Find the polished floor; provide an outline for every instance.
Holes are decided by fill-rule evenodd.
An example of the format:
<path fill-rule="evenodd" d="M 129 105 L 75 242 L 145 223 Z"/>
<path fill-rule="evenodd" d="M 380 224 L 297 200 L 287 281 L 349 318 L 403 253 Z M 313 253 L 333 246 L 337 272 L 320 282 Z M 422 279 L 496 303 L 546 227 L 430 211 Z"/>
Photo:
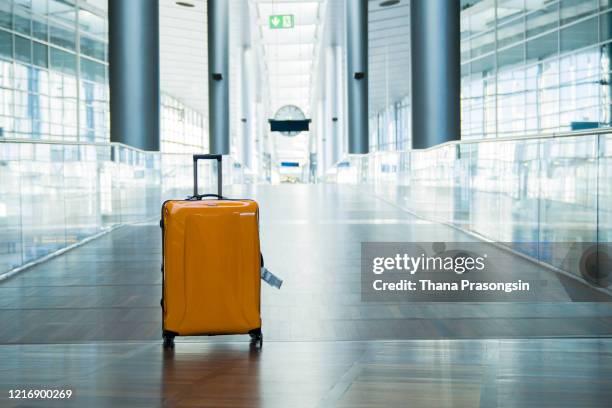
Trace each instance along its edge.
<path fill-rule="evenodd" d="M 8 408 L 25 407 L 122 407 L 128 408 L 179 407 L 277 407 L 282 408 L 367 407 L 456 408 L 495 407 L 574 408 L 609 407 L 612 399 L 612 341 L 604 339 L 533 339 L 529 340 L 470 340 L 331 342 L 269 342 L 260 350 L 252 350 L 243 342 L 210 343 L 202 342 L 180 343 L 173 352 L 165 352 L 154 342 L 114 342 L 93 344 L 13 345 L 0 347 L 0 359 L 2 368 L 0 406 Z M 8 389 L 70 389 L 74 395 L 68 400 L 46 401 L 8 399 Z"/>
<path fill-rule="evenodd" d="M 262 285 L 263 350 L 250 349 L 244 335 L 178 339 L 175 351 L 165 352 L 160 347 L 161 246 L 159 228 L 155 222 L 126 226 L 0 283 L 0 384 L 0 407 L 58 406 L 167 407 L 571 407 L 609 407 L 612 396 L 612 303 L 608 302 L 575 302 L 571 281 L 517 257 L 517 268 L 538 275 L 555 301 L 515 303 L 365 303 L 360 298 L 360 242 L 365 241 L 469 241 L 473 238 L 446 226 L 419 219 L 352 186 L 284 185 L 232 190 L 232 196 L 256 197 L 261 205 L 261 239 L 267 267 L 286 280 L 281 291 Z M 71 389 L 75 395 L 68 401 L 9 400 L 9 389 Z"/>
<path fill-rule="evenodd" d="M 417 218 L 354 187 L 338 185 L 282 185 L 233 190 L 232 197 L 255 197 L 260 201 L 262 250 L 268 267 L 286 281 L 280 291 L 263 284 L 262 311 L 266 340 L 280 341 L 365 340 L 467 338 L 511 338 L 563 336 L 595 336 L 612 334 L 612 302 L 572 302 L 566 279 L 522 259 L 515 258 L 516 269 L 539 277 L 555 301 L 518 303 L 367 303 L 361 301 L 360 282 L 360 242 L 365 241 L 469 241 L 474 239 L 454 229 Z M 160 229 L 155 221 L 148 224 L 123 227 L 52 260 L 32 268 L 0 284 L 0 344 L 48 343 L 111 340 L 154 340 L 160 338 L 161 252 Z"/>

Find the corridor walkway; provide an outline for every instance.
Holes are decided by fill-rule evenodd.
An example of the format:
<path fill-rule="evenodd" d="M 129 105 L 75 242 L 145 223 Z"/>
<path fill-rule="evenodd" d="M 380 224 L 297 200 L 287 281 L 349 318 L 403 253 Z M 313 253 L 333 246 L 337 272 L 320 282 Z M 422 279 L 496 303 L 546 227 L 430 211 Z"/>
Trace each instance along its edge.
<path fill-rule="evenodd" d="M 262 310 L 266 341 L 372 340 L 391 339 L 504 338 L 612 335 L 612 303 L 572 303 L 556 275 L 525 260 L 515 259 L 517 268 L 536 274 L 546 285 L 556 302 L 538 303 L 398 303 L 363 303 L 360 297 L 360 243 L 364 241 L 390 242 L 397 241 L 472 241 L 471 237 L 451 228 L 419 219 L 352 186 L 334 185 L 282 185 L 235 188 L 228 194 L 233 197 L 254 197 L 260 202 L 262 249 L 268 268 L 286 280 L 281 291 L 262 285 Z M 160 336 L 161 314 L 159 303 L 161 292 L 161 234 L 156 220 L 146 224 L 122 227 L 100 238 L 47 262 L 30 269 L 0 284 L 0 343 L 56 343 L 107 340 L 158 340 Z M 206 341 L 224 341 L 228 338 L 214 337 Z"/>
<path fill-rule="evenodd" d="M 0 284 L 0 371 L 0 406 L 5 407 L 260 407 L 572 407 L 608 407 L 612 396 L 612 340 L 592 337 L 612 335 L 612 308 L 606 303 L 571 303 L 556 275 L 518 258 L 517 265 L 538 275 L 560 301 L 552 303 L 400 303 L 362 303 L 360 297 L 359 253 L 361 241 L 463 241 L 472 239 L 453 229 L 418 219 L 352 186 L 284 185 L 233 189 L 232 196 L 256 197 L 260 202 L 262 248 L 268 267 L 286 280 L 280 292 L 263 284 L 262 308 L 265 339 L 263 349 L 251 349 L 244 335 L 178 339 L 175 350 L 162 351 L 160 336 L 161 255 L 160 232 L 157 222 L 123 227 L 52 260 L 24 272 Z M 74 395 L 68 400 L 9 400 L 9 389 L 70 389 Z M 551 338 L 585 336 L 592 338 Z"/>

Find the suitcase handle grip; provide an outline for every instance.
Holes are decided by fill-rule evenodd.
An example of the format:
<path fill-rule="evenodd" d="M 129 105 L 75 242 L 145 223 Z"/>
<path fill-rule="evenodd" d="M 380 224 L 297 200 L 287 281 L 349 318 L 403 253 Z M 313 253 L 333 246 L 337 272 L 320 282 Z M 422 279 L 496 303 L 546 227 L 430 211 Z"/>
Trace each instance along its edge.
<path fill-rule="evenodd" d="M 217 194 L 200 194 L 202 195 L 191 196 L 186 199 L 191 200 L 202 200 L 203 198 L 212 197 L 216 198 L 220 200 L 225 199 L 225 198 Z"/>
<path fill-rule="evenodd" d="M 194 184 L 194 197 L 200 196 L 198 193 L 198 168 L 197 164 L 198 160 L 217 160 L 217 181 L 218 185 L 217 187 L 218 191 L 217 195 L 220 200 L 222 196 L 222 155 L 218 154 L 193 154 Z"/>

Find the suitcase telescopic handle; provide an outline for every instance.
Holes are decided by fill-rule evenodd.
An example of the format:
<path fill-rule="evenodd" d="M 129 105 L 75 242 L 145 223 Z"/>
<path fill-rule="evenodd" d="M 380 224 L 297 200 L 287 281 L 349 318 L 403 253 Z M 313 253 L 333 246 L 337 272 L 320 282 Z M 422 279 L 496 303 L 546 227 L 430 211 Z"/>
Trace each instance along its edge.
<path fill-rule="evenodd" d="M 217 160 L 217 179 L 218 187 L 217 185 L 218 193 L 217 195 L 220 200 L 222 197 L 222 155 L 216 154 L 193 154 L 194 193 L 194 197 L 196 198 L 200 197 L 198 193 L 198 160 Z M 214 196 L 212 195 L 206 195 L 209 196 Z"/>

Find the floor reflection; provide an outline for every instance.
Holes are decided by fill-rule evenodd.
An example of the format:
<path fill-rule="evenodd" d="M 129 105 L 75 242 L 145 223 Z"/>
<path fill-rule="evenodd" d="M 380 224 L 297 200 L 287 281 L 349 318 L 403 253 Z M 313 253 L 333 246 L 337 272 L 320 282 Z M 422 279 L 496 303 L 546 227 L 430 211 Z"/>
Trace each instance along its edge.
<path fill-rule="evenodd" d="M 606 299 L 593 296 L 592 292 L 576 291 L 574 281 L 563 279 L 546 269 L 516 258 L 516 275 L 529 274 L 544 282 L 551 296 L 526 303 L 456 303 L 432 302 L 410 303 L 368 303 L 361 300 L 360 259 L 361 242 L 474 242 L 474 238 L 442 224 L 423 221 L 355 186 L 327 185 L 283 185 L 279 186 L 244 186 L 227 193 L 233 197 L 255 197 L 260 203 L 261 241 L 267 267 L 285 280 L 281 291 L 262 284 L 262 317 L 265 340 L 276 341 L 367 340 L 474 338 L 512 338 L 546 336 L 595 336 L 612 334 L 612 302 L 595 302 Z M 96 341 L 161 341 L 161 311 L 159 305 L 161 294 L 161 235 L 158 225 L 151 223 L 120 228 L 94 241 L 26 271 L 0 284 L 0 344 L 49 343 Z M 207 337 L 206 342 L 249 341 L 239 337 Z M 578 303 L 571 300 L 593 300 L 587 303 Z"/>
<path fill-rule="evenodd" d="M 205 346 L 198 344 L 177 342 L 176 348 L 163 351 L 161 386 L 164 404 L 175 406 L 209 406 L 213 407 L 232 406 L 259 406 L 261 402 L 260 358 L 264 351 L 263 347 L 252 346 L 244 343 L 217 344 Z"/>
<path fill-rule="evenodd" d="M 535 339 L 531 340 L 496 340 L 328 342 L 269 342 L 259 351 L 250 350 L 247 341 L 220 344 L 178 341 L 174 352 L 165 352 L 157 342 L 120 342 L 72 345 L 0 346 L 0 369 L 6 374 L 0 377 L 0 404 L 3 408 L 40 407 L 186 408 L 191 407 L 307 408 L 432 407 L 452 408 L 497 407 L 576 407 L 607 408 L 612 397 L 612 341 L 608 339 Z M 68 400 L 12 400 L 8 398 L 8 389 L 41 389 L 72 389 L 73 397 Z"/>

